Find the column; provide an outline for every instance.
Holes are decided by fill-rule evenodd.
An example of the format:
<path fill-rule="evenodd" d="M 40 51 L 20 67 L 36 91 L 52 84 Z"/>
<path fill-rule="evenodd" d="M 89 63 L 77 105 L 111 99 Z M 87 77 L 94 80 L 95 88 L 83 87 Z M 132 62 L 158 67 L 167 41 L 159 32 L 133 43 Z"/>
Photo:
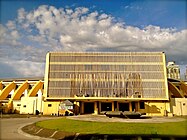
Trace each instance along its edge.
<path fill-rule="evenodd" d="M 139 111 L 140 107 L 140 101 L 138 101 L 136 105 L 136 111 Z"/>
<path fill-rule="evenodd" d="M 133 103 L 129 102 L 129 111 L 133 112 L 132 111 L 132 104 Z"/>
<path fill-rule="evenodd" d="M 117 102 L 117 109 L 119 112 L 119 102 Z"/>
<path fill-rule="evenodd" d="M 94 105 L 94 114 L 98 115 L 96 114 L 98 114 L 98 110 L 97 103 L 95 100 Z"/>
<path fill-rule="evenodd" d="M 114 100 L 112 103 L 112 111 L 116 110 L 115 109 L 114 104 Z"/>
<path fill-rule="evenodd" d="M 84 114 L 84 102 L 81 102 L 80 110 L 80 114 Z"/>
<path fill-rule="evenodd" d="M 100 114 L 101 110 L 101 102 L 99 102 L 99 108 L 98 109 Z"/>

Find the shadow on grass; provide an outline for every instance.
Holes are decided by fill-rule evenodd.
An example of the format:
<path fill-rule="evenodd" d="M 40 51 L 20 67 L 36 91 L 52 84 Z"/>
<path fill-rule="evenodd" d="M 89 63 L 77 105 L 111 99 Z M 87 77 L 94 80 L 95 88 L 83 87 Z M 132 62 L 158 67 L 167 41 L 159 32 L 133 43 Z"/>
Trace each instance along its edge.
<path fill-rule="evenodd" d="M 149 135 L 137 135 L 139 134 L 133 135 L 119 135 L 115 134 L 111 135 L 105 134 L 101 135 L 103 134 L 81 134 L 77 136 L 69 136 L 59 140 L 186 140 L 187 138 L 187 136 L 178 136 L 160 135 L 155 134 Z"/>

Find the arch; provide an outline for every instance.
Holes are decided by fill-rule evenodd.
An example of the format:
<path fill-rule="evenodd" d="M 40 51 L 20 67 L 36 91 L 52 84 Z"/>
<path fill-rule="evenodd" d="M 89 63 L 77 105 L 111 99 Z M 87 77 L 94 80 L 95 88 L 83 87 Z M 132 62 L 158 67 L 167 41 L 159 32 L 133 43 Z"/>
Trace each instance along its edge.
<path fill-rule="evenodd" d="M 40 89 L 44 88 L 43 87 L 44 82 L 42 82 L 41 80 L 37 82 L 32 88 L 29 92 L 28 95 L 28 97 L 35 97 L 37 93 L 39 90 Z"/>
<path fill-rule="evenodd" d="M 12 82 L 4 88 L 1 92 L 0 96 L 0 100 L 2 100 L 6 99 L 8 95 L 12 90 L 16 88 L 16 84 L 13 82 L 15 81 Z"/>
<path fill-rule="evenodd" d="M 3 84 L 4 83 L 0 82 L 0 91 L 4 90 L 3 89 Z"/>
<path fill-rule="evenodd" d="M 177 98 L 183 98 L 184 96 L 185 95 L 181 94 L 181 92 L 173 83 L 168 81 L 168 87 L 172 94 Z"/>
<path fill-rule="evenodd" d="M 28 81 L 26 81 L 21 85 L 20 85 L 16 91 L 15 91 L 10 100 L 19 100 L 23 92 L 27 89 L 28 89 Z"/>
<path fill-rule="evenodd" d="M 181 80 L 180 79 L 168 78 L 166 79 L 170 82 L 181 82 Z"/>
<path fill-rule="evenodd" d="M 184 96 L 187 96 L 187 85 L 183 82 L 181 80 L 180 85 L 181 83 L 180 87 L 183 92 Z"/>

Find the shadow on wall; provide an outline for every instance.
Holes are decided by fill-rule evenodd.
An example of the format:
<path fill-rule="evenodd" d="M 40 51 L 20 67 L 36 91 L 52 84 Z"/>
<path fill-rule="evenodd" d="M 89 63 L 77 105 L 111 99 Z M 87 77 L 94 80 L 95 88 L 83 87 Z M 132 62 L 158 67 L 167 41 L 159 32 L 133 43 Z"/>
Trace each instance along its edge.
<path fill-rule="evenodd" d="M 161 109 L 154 105 L 148 106 L 150 105 L 145 105 L 146 114 L 147 113 L 161 113 Z"/>

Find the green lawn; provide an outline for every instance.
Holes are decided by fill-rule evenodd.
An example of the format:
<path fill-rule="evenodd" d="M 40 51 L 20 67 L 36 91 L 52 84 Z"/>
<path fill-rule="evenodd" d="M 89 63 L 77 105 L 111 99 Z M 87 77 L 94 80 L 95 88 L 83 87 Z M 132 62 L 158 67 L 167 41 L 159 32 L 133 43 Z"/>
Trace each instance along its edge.
<path fill-rule="evenodd" d="M 43 121 L 41 122 L 37 122 L 36 125 L 42 127 L 46 128 L 51 129 L 59 130 L 67 132 L 75 132 L 83 134 L 131 134 L 137 134 L 148 135 L 152 134 L 163 135 L 170 135 L 187 136 L 187 119 L 184 121 L 179 122 L 159 123 L 136 123 L 116 122 L 90 122 L 74 120 L 63 118 L 62 119 L 50 120 Z"/>

